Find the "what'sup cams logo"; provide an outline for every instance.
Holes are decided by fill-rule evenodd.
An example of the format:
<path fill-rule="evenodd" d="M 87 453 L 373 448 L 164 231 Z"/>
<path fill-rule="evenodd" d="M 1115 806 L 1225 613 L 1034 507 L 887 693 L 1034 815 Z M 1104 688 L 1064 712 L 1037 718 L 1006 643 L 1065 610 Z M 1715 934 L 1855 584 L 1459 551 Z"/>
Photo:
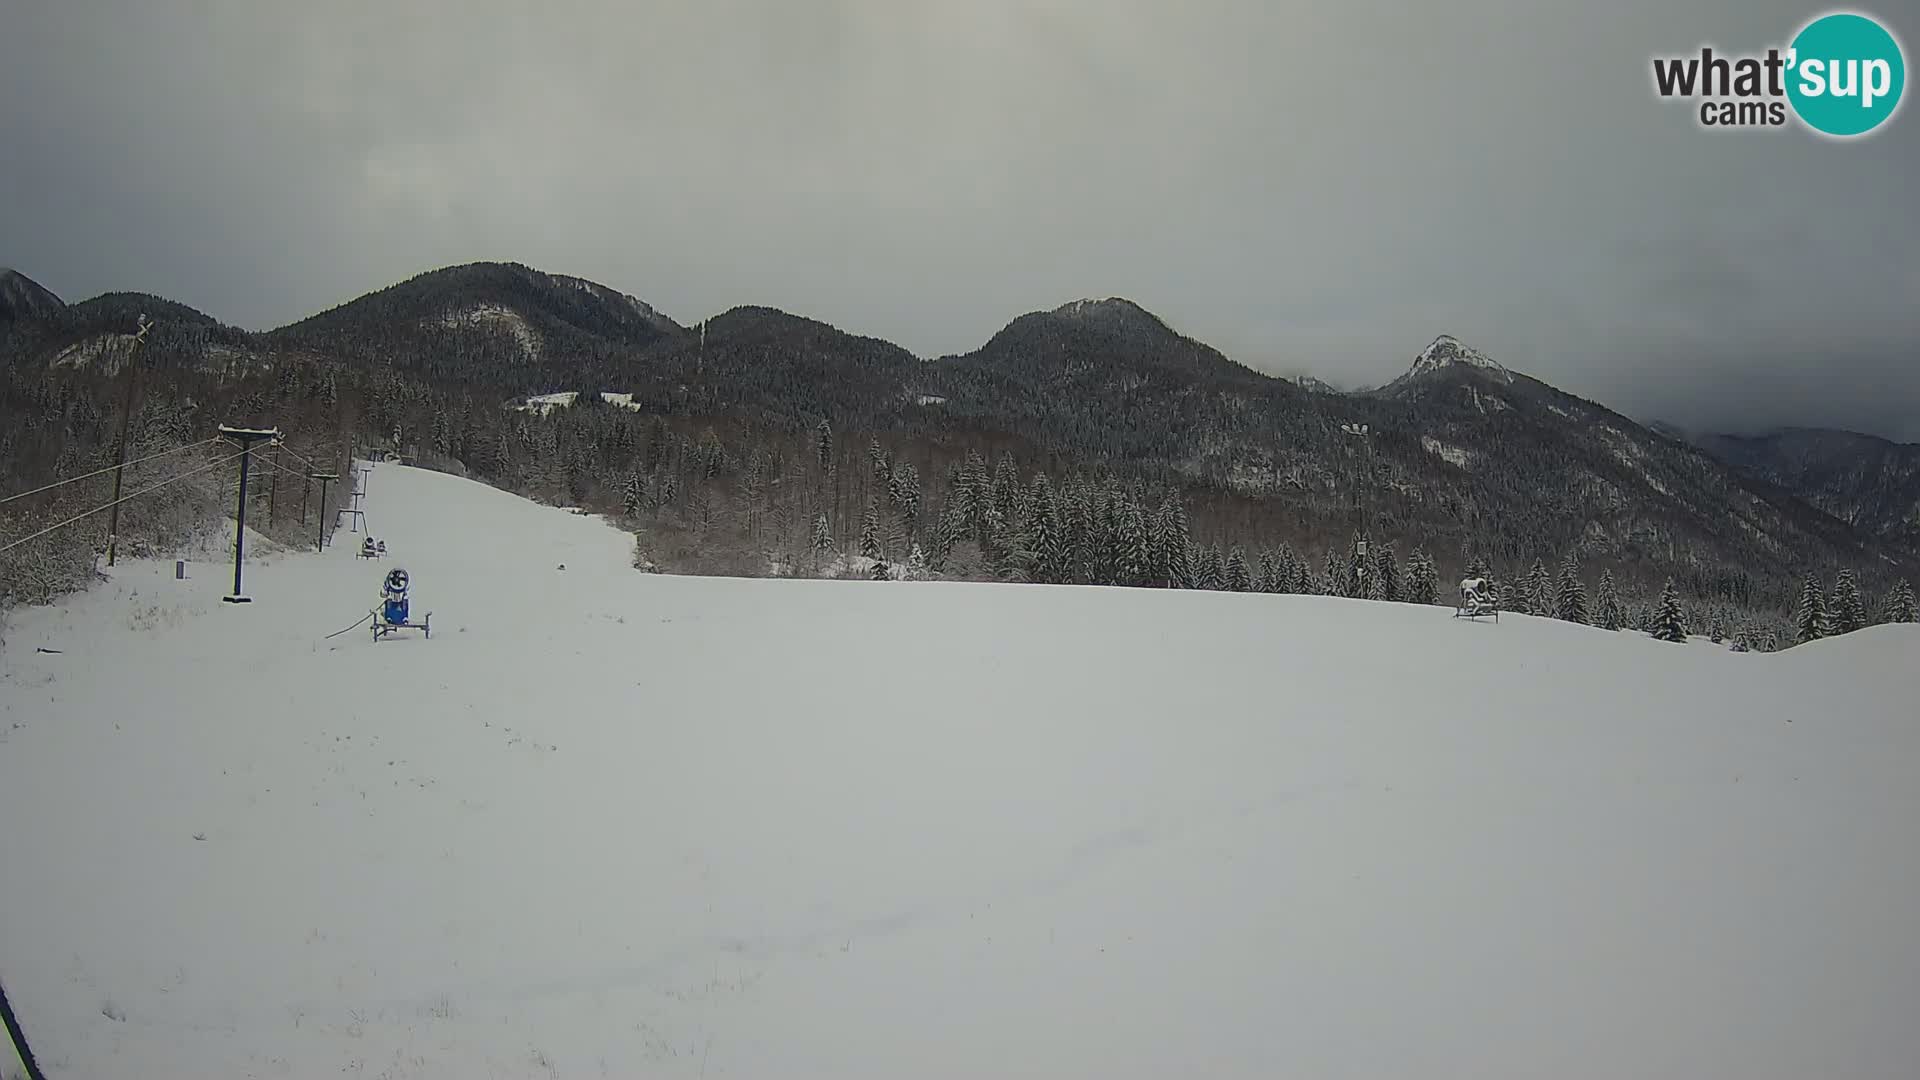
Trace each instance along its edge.
<path fill-rule="evenodd" d="M 1772 47 L 1764 53 L 1725 55 L 1706 45 L 1695 55 L 1653 58 L 1653 83 L 1659 98 L 1698 101 L 1697 123 L 1708 129 L 1784 128 L 1793 118 L 1818 135 L 1840 138 L 1861 136 L 1883 128 L 1899 108 L 1906 79 L 1901 45 L 1885 25 L 1866 15 L 1840 11 L 1815 18 L 1800 29 L 1785 48 Z"/>

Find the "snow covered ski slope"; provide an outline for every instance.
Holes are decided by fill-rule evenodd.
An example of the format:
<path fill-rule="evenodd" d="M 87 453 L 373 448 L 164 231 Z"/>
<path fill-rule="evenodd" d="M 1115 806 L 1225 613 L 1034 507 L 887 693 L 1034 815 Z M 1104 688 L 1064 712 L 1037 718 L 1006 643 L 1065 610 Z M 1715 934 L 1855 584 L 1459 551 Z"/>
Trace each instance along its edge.
<path fill-rule="evenodd" d="M 1020 586 L 697 579 L 638 574 L 618 530 L 452 477 L 380 465 L 369 480 L 368 517 L 390 557 L 360 562 L 348 533 L 324 555 L 286 555 L 247 570 L 251 606 L 222 605 L 226 568 L 134 565 L 62 608 L 17 613 L 0 663 L 0 975 L 50 1076 L 95 1080 L 238 1077 L 1593 1077 L 1911 1077 L 1920 1055 L 1920 667 L 1916 627 L 1884 627 L 1774 655 L 1739 654 L 1521 617 L 1475 626 L 1436 609 L 1313 598 Z M 414 612 L 433 611 L 434 637 L 326 636 L 366 614 L 390 565 L 412 573 Z"/>

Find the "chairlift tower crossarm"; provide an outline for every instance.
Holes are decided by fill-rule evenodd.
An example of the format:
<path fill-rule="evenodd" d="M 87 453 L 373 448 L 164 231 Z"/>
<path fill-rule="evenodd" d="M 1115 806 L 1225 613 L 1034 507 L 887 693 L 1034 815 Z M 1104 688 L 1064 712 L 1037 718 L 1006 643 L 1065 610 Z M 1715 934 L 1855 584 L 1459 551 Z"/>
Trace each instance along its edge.
<path fill-rule="evenodd" d="M 242 570 L 244 559 L 244 541 L 246 525 L 246 508 L 249 467 L 252 450 L 257 443 L 276 441 L 283 437 L 278 429 L 239 428 L 221 424 L 218 430 L 220 436 L 240 445 L 238 494 L 236 519 L 234 581 L 232 594 L 222 598 L 224 602 L 237 604 L 250 602 L 250 598 L 244 595 L 242 588 Z"/>
<path fill-rule="evenodd" d="M 330 473 L 313 473 L 312 478 L 321 482 L 322 490 L 317 519 L 319 535 L 317 541 L 317 551 L 324 551 L 327 535 L 325 510 L 328 504 L 327 500 L 329 487 L 331 483 L 338 481 L 338 474 Z"/>

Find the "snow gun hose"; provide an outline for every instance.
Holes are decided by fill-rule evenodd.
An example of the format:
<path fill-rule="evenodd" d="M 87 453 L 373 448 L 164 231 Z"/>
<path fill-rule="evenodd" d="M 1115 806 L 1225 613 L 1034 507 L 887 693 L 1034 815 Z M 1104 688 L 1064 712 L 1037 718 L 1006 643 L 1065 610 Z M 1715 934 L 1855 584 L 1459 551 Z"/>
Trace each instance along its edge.
<path fill-rule="evenodd" d="M 330 639 L 352 631 L 365 623 L 374 617 L 375 612 L 371 610 L 364 617 L 351 626 L 335 632 L 326 636 L 323 640 Z"/>

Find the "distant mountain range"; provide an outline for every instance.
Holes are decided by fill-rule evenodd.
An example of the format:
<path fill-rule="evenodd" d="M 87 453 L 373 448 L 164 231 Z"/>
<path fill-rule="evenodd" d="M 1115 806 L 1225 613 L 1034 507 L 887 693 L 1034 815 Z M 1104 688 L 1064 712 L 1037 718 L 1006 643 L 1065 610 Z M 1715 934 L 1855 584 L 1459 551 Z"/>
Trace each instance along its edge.
<path fill-rule="evenodd" d="M 1860 529 L 1920 550 L 1920 444 L 1901 444 L 1870 435 L 1838 430 L 1794 427 L 1755 435 L 1693 434 L 1683 436 L 1745 474 L 1783 488 Z"/>
<path fill-rule="evenodd" d="M 19 273 L 0 274 L 0 342 L 11 362 L 84 371 L 94 357 L 108 373 L 113 347 L 143 311 L 156 320 L 147 362 L 231 380 L 292 364 L 338 364 L 373 374 L 419 413 L 405 426 L 418 430 L 459 402 L 483 401 L 502 425 L 528 397 L 566 391 L 627 395 L 639 413 L 800 433 L 827 419 L 839 430 L 942 447 L 978 441 L 1060 470 L 1098 469 L 1187 488 L 1221 515 L 1305 546 L 1366 530 L 1435 551 L 1523 561 L 1564 552 L 1649 573 L 1751 573 L 1776 582 L 1842 565 L 1911 568 L 1920 556 L 1920 448 L 1834 432 L 1786 432 L 1753 440 L 1652 428 L 1539 381 L 1444 334 L 1412 356 L 1404 375 L 1375 390 L 1343 394 L 1316 380 L 1272 377 L 1235 362 L 1125 298 L 1090 299 L 1020 315 L 973 352 L 923 361 L 895 345 L 772 308 L 740 307 L 684 327 L 639 299 L 601 284 L 512 264 L 480 263 L 431 271 L 270 333 L 246 333 L 161 298 L 121 293 L 70 306 Z M 1365 423 L 1365 438 L 1342 430 Z"/>

